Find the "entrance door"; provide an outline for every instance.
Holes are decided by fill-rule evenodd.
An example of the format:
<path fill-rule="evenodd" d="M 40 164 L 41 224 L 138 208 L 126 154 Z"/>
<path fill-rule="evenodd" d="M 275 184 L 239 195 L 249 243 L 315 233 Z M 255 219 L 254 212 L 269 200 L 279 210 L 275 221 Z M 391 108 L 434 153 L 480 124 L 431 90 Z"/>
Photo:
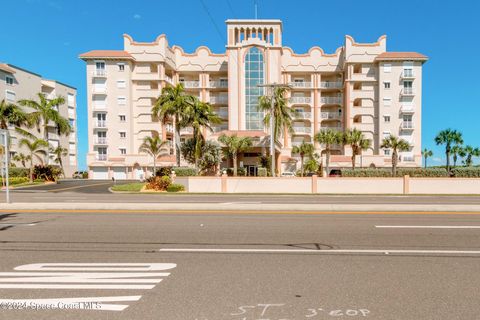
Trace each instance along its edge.
<path fill-rule="evenodd" d="M 251 165 L 246 165 L 247 176 L 257 176 L 257 166 Z"/>

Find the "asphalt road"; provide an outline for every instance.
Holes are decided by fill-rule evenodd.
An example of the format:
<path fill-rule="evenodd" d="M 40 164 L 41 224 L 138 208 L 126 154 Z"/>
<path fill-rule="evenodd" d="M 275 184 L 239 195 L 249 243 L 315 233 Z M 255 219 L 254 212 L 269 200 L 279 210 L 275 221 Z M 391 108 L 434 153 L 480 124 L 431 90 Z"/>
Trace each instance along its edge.
<path fill-rule="evenodd" d="M 109 188 L 115 184 L 111 181 L 99 180 L 66 180 L 56 184 L 37 186 L 13 190 L 11 196 L 12 202 L 81 202 L 110 203 L 114 202 L 135 203 L 239 203 L 277 204 L 281 203 L 294 205 L 299 204 L 435 204 L 480 204 L 480 196 L 449 196 L 427 195 L 416 196 L 390 195 L 307 195 L 239 194 L 124 194 L 111 194 Z M 0 202 L 6 201 L 4 192 L 0 196 Z M 132 181 L 117 181 L 117 184 L 129 183 Z"/>
<path fill-rule="evenodd" d="M 0 310 L 1 319 L 130 319 L 201 320 L 234 319 L 238 320 L 323 319 L 479 319 L 480 215 L 333 215 L 323 214 L 313 215 L 291 214 L 286 215 L 190 214 L 124 213 L 120 214 L 51 212 L 47 213 L 6 213 L 0 216 L 0 307 L 16 301 L 18 307 L 58 305 L 59 299 L 96 297 L 105 309 L 120 308 L 124 311 L 94 311 L 99 305 L 82 305 L 82 310 Z M 123 265 L 96 265 L 99 263 L 123 263 Z M 48 264 L 21 267 L 30 264 Z M 120 278 L 125 272 L 129 278 Z M 60 300 L 65 305 L 67 300 Z"/>

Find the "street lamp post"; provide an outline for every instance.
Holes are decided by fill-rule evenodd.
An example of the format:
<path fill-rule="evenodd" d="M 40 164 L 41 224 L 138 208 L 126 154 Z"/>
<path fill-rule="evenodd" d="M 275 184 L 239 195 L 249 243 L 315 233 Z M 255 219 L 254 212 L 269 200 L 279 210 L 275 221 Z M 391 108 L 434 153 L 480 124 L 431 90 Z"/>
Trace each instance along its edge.
<path fill-rule="evenodd" d="M 4 160 L 5 170 L 6 192 L 6 203 L 10 203 L 9 182 L 9 155 L 8 140 L 9 142 L 8 134 L 9 136 L 8 130 L 2 129 L 0 131 L 0 135 L 1 135 L 3 139 L 0 143 L 3 144 L 4 148 L 5 156 Z"/>

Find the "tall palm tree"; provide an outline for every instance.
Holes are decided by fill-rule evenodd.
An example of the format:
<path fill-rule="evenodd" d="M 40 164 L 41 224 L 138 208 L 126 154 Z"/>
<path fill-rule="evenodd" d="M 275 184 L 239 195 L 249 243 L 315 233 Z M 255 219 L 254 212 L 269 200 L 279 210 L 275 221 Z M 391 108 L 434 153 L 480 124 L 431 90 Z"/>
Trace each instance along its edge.
<path fill-rule="evenodd" d="M 296 114 L 295 110 L 288 106 L 288 102 L 285 97 L 287 90 L 286 88 L 276 88 L 274 91 L 274 95 L 273 97 L 274 101 L 273 112 L 272 111 L 272 104 L 271 97 L 267 96 L 263 96 L 259 97 L 259 102 L 258 106 L 259 110 L 265 112 L 264 123 L 266 127 L 270 127 L 270 119 L 273 114 L 274 120 L 273 128 L 274 134 L 274 140 L 278 140 L 281 133 L 286 129 L 292 133 L 292 125 L 293 119 Z"/>
<path fill-rule="evenodd" d="M 35 100 L 20 100 L 19 104 L 34 110 L 28 114 L 28 120 L 32 125 L 36 126 L 39 133 L 41 127 L 43 130 L 43 140 L 48 142 L 48 127 L 53 124 L 59 134 L 69 135 L 72 129 L 68 119 L 63 117 L 58 110 L 58 107 L 65 103 L 64 97 L 60 96 L 50 100 L 46 98 L 43 93 L 38 93 L 39 103 Z M 45 164 L 48 160 L 48 153 L 45 156 Z"/>
<path fill-rule="evenodd" d="M 391 149 L 392 153 L 392 176 L 396 176 L 396 172 L 398 160 L 398 152 L 408 151 L 410 148 L 410 144 L 405 140 L 392 135 L 391 135 L 385 139 L 384 138 L 382 143 L 381 148 L 384 148 Z"/>
<path fill-rule="evenodd" d="M 53 159 L 55 163 L 59 164 L 62 174 L 65 176 L 62 157 L 66 157 L 68 154 L 68 149 L 65 148 L 61 146 L 57 146 L 56 148 L 50 147 L 50 154 L 51 152 L 54 156 L 54 159 Z"/>
<path fill-rule="evenodd" d="M 451 151 L 452 156 L 453 160 L 453 167 L 455 167 L 458 159 L 458 156 L 463 157 L 465 156 L 466 152 L 465 153 L 465 148 L 462 146 L 457 144 L 457 145 L 452 146 Z"/>
<path fill-rule="evenodd" d="M 0 129 L 7 130 L 9 125 L 13 125 L 19 127 L 28 123 L 27 118 L 27 114 L 18 106 L 14 104 L 6 102 L 4 98 L 0 103 Z"/>
<path fill-rule="evenodd" d="M 29 176 L 30 182 L 33 182 L 33 168 L 34 170 L 33 162 L 34 158 L 38 159 L 42 164 L 43 162 L 42 155 L 45 156 L 49 153 L 45 150 L 49 146 L 48 142 L 42 139 L 38 139 L 32 140 L 26 138 L 22 138 L 19 142 L 19 148 L 25 146 L 29 153 L 30 168 L 29 169 Z"/>
<path fill-rule="evenodd" d="M 177 84 L 175 87 L 169 86 L 163 88 L 161 94 L 156 101 L 152 109 L 152 114 L 160 119 L 165 124 L 173 118 L 174 119 L 175 135 L 175 145 L 177 166 L 180 166 L 180 157 L 181 153 L 180 148 L 180 131 L 186 124 L 184 120 L 186 114 L 186 110 L 192 103 L 193 97 L 186 94 L 182 84 Z"/>
<path fill-rule="evenodd" d="M 475 148 L 469 145 L 467 145 L 464 149 L 466 158 L 465 159 L 465 165 L 467 166 L 471 166 L 473 162 L 473 159 L 471 159 L 475 156 L 476 157 L 480 156 L 480 148 Z"/>
<path fill-rule="evenodd" d="M 291 151 L 292 154 L 297 154 L 300 156 L 301 164 L 301 175 L 303 178 L 304 174 L 304 157 L 307 156 L 312 157 L 315 149 L 314 148 L 313 144 L 307 142 L 303 142 L 299 145 L 293 147 Z"/>
<path fill-rule="evenodd" d="M 224 154 L 227 159 L 231 157 L 233 161 L 234 171 L 234 176 L 237 176 L 237 162 L 238 154 L 247 150 L 252 147 L 252 139 L 249 137 L 239 137 L 236 135 L 230 135 L 222 134 L 217 140 L 227 148 L 224 150 Z"/>
<path fill-rule="evenodd" d="M 343 138 L 343 142 L 351 147 L 352 151 L 351 162 L 352 160 L 352 167 L 355 171 L 356 159 L 357 155 L 361 154 L 361 151 L 368 150 L 371 145 L 371 141 L 365 138 L 362 132 L 355 128 L 344 133 Z"/>
<path fill-rule="evenodd" d="M 459 144 L 463 144 L 463 140 L 461 132 L 456 131 L 458 130 L 452 130 L 451 128 L 440 131 L 435 138 L 435 143 L 438 145 L 445 145 L 446 163 L 446 168 L 449 173 L 450 171 L 450 157 L 452 145 Z"/>
<path fill-rule="evenodd" d="M 162 154 L 165 149 L 165 146 L 169 144 L 169 142 L 168 141 L 164 141 L 157 135 L 152 136 L 154 137 L 147 136 L 143 139 L 143 143 L 141 144 L 139 148 L 139 152 L 143 152 L 149 154 L 153 159 L 153 176 L 157 175 L 156 174 L 156 161 L 158 157 Z"/>
<path fill-rule="evenodd" d="M 319 143 L 325 145 L 324 150 L 326 157 L 326 172 L 327 176 L 329 175 L 329 171 L 330 157 L 333 145 L 341 143 L 343 139 L 343 136 L 341 132 L 335 130 L 329 129 L 324 129 L 319 132 L 314 136 L 314 140 Z"/>
<path fill-rule="evenodd" d="M 22 153 L 18 153 L 14 155 L 12 159 L 17 162 L 19 162 L 21 163 L 23 168 L 26 168 L 26 162 L 29 161 L 30 161 L 30 156 Z"/>
<path fill-rule="evenodd" d="M 428 157 L 432 157 L 433 155 L 433 151 L 426 148 L 424 148 L 423 152 L 422 150 L 422 155 L 424 159 L 424 168 L 427 168 L 427 161 Z"/>
<path fill-rule="evenodd" d="M 207 129 L 211 132 L 213 132 L 211 125 L 214 124 L 218 124 L 222 122 L 220 117 L 214 113 L 212 106 L 208 103 L 200 101 L 198 98 L 194 97 L 191 102 L 186 108 L 184 118 L 183 116 L 182 126 L 189 126 L 193 127 L 193 136 L 195 147 L 195 167 L 198 171 L 198 162 L 201 157 L 202 153 L 202 149 L 205 143 L 205 138 L 203 135 L 203 129 Z"/>

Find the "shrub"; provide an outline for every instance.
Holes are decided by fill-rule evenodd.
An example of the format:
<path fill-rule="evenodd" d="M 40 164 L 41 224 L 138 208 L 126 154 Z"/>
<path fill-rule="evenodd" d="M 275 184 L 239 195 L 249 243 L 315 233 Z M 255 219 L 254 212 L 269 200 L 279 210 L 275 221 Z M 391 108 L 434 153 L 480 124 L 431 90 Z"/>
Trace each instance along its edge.
<path fill-rule="evenodd" d="M 185 191 L 185 187 L 183 185 L 179 184 L 172 184 L 168 186 L 166 190 L 168 192 L 174 192 Z"/>
<path fill-rule="evenodd" d="M 194 168 L 184 167 L 174 167 L 173 170 L 175 171 L 175 175 L 178 176 L 196 176 L 197 174 Z"/>
<path fill-rule="evenodd" d="M 261 177 L 266 177 L 268 175 L 267 170 L 266 168 L 258 168 L 257 171 L 257 175 Z"/>
<path fill-rule="evenodd" d="M 398 168 L 396 177 L 403 177 L 404 175 L 408 175 L 412 177 L 447 177 L 448 175 L 446 170 L 441 168 L 430 168 L 426 169 L 422 168 Z M 391 177 L 391 169 L 385 168 L 380 168 L 376 169 L 370 168 L 360 168 L 355 170 L 351 169 L 342 169 L 341 173 L 343 177 Z"/>
<path fill-rule="evenodd" d="M 158 169 L 157 170 L 155 174 L 157 176 L 169 176 L 171 175 L 172 167 L 170 166 L 168 167 L 161 167 Z"/>
<path fill-rule="evenodd" d="M 28 177 L 29 175 L 29 169 L 27 168 L 23 168 L 13 167 L 15 168 L 10 167 L 9 170 L 9 177 Z"/>
<path fill-rule="evenodd" d="M 34 179 L 43 179 L 47 181 L 55 181 L 60 177 L 62 173 L 60 168 L 50 165 L 45 166 L 41 165 L 36 165 L 34 168 L 33 173 Z"/>
<path fill-rule="evenodd" d="M 387 169 L 376 169 L 367 168 L 363 169 L 342 169 L 340 174 L 344 177 L 391 177 L 391 170 Z"/>
<path fill-rule="evenodd" d="M 154 176 L 147 179 L 146 189 L 152 189 L 158 191 L 163 191 L 167 189 L 171 184 L 171 180 L 170 177 L 166 176 L 158 177 L 160 176 Z"/>
<path fill-rule="evenodd" d="M 462 177 L 476 178 L 480 177 L 480 168 L 478 167 L 456 167 L 452 169 L 452 175 L 455 177 Z"/>
<path fill-rule="evenodd" d="M 82 179 L 88 179 L 88 171 L 87 173 L 86 171 L 82 173 Z"/>
<path fill-rule="evenodd" d="M 12 186 L 29 182 L 29 178 L 27 177 L 9 177 L 9 185 L 13 185 Z M 4 180 L 2 177 L 2 185 L 4 184 Z"/>

